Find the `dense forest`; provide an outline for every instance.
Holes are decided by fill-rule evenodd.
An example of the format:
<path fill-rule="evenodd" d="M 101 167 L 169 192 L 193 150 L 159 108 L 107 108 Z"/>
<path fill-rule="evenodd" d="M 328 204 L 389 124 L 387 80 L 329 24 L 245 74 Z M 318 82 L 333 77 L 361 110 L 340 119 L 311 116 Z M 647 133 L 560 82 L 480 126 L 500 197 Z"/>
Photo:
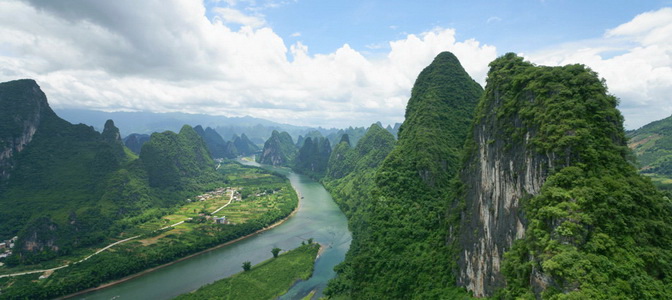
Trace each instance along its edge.
<path fill-rule="evenodd" d="M 334 157 L 339 151 L 334 151 L 329 169 L 332 175 L 340 176 L 344 173 L 365 177 L 348 191 L 348 185 L 334 185 L 327 180 L 326 186 L 332 190 L 336 199 L 342 199 L 341 195 L 354 195 L 358 200 L 337 200 L 346 210 L 353 235 L 353 242 L 345 261 L 339 268 L 337 279 L 330 283 L 328 293 L 333 296 L 347 296 L 355 299 L 385 297 L 399 299 L 418 298 L 435 298 L 456 296 L 452 274 L 451 252 L 445 243 L 445 213 L 448 208 L 451 180 L 457 172 L 460 151 L 466 136 L 476 104 L 483 89 L 467 74 L 453 54 L 445 52 L 437 56 L 431 64 L 421 72 L 413 88 L 406 112 L 406 120 L 399 130 L 399 140 L 385 158 L 385 148 L 378 145 L 366 145 L 363 138 L 357 146 L 366 153 L 365 160 L 355 164 L 367 166 L 354 171 L 337 170 L 339 159 Z M 372 126 L 380 135 L 385 130 L 377 126 Z M 388 133 L 387 146 L 393 141 L 392 135 Z"/>
<path fill-rule="evenodd" d="M 618 100 L 607 93 L 606 85 L 593 71 L 582 65 L 555 67 L 536 66 L 511 53 L 492 62 L 484 95 L 477 111 L 475 125 L 466 148 L 466 161 L 461 178 L 464 186 L 460 245 L 467 255 L 476 253 L 490 241 L 503 246 L 501 268 L 505 280 L 492 282 L 479 291 L 477 277 L 470 275 L 476 268 L 472 257 L 460 257 L 461 283 L 487 296 L 495 294 L 504 298 L 629 299 L 658 299 L 669 297 L 672 245 L 672 205 L 646 178 L 639 175 L 628 159 L 629 155 L 623 127 L 623 118 L 617 108 Z M 486 186 L 498 184 L 475 178 L 481 168 L 481 174 L 489 172 L 493 162 L 501 164 L 498 179 L 501 188 L 512 194 L 522 190 L 527 194 L 518 199 L 503 197 L 498 204 L 497 188 L 489 190 Z M 520 218 L 523 231 L 512 233 L 515 242 L 496 240 L 502 237 L 499 226 Z M 491 268 L 484 269 L 498 279 L 499 262 L 493 258 Z M 489 191 L 496 193 L 489 199 L 485 197 Z M 483 162 L 483 153 L 492 160 Z"/>
<path fill-rule="evenodd" d="M 345 261 L 336 268 L 337 277 L 330 282 L 325 293 L 333 298 L 373 299 L 382 297 L 398 299 L 455 298 L 491 296 L 504 299 L 661 299 L 670 294 L 672 203 L 633 167 L 633 158 L 628 149 L 617 99 L 607 93 L 606 84 L 586 66 L 542 67 L 534 65 L 511 53 L 492 61 L 485 91 L 468 77 L 452 54 L 443 52 L 419 75 L 407 107 L 406 119 L 399 131 L 399 140 L 392 149 L 393 138 L 368 149 L 378 154 L 366 158 L 352 149 L 346 136 L 334 147 L 323 182 L 348 218 L 354 239 Z M 666 129 L 664 120 L 634 132 L 641 136 L 633 148 L 644 145 L 638 154 L 648 153 L 650 159 L 643 162 L 650 172 L 664 173 Z M 366 145 L 363 138 L 358 147 Z"/>

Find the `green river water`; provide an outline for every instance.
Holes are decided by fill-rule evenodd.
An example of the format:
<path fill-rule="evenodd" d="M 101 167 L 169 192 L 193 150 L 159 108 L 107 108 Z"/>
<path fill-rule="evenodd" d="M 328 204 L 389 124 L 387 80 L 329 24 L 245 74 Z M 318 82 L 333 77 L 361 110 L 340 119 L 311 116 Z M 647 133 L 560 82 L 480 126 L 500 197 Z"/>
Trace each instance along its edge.
<path fill-rule="evenodd" d="M 296 283 L 282 299 L 300 299 L 313 290 L 317 290 L 316 299 L 320 296 L 328 280 L 335 275 L 333 267 L 343 260 L 350 244 L 352 234 L 348 231 L 346 218 L 321 184 L 305 176 L 297 174 L 286 168 L 263 167 L 286 175 L 302 199 L 297 213 L 284 223 L 270 230 L 225 247 L 211 251 L 108 288 L 76 297 L 76 299 L 170 299 L 180 294 L 195 290 L 201 286 L 242 271 L 242 262 L 249 261 L 256 264 L 272 257 L 271 249 L 278 247 L 285 250 L 294 248 L 300 245 L 302 241 L 312 238 L 327 248 L 316 261 L 313 275 L 309 280 Z M 246 164 L 258 164 L 247 162 L 242 162 Z"/>

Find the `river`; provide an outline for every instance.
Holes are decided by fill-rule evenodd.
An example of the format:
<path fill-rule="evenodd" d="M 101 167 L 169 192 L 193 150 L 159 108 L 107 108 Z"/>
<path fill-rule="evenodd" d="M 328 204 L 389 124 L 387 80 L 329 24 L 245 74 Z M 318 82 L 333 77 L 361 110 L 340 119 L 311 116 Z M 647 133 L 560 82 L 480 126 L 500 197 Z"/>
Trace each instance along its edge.
<path fill-rule="evenodd" d="M 191 258 L 108 288 L 76 297 L 75 299 L 170 299 L 180 294 L 192 291 L 199 287 L 242 271 L 242 262 L 249 261 L 256 264 L 272 257 L 271 250 L 276 247 L 286 250 L 298 247 L 302 241 L 312 238 L 327 248 L 316 261 L 313 276 L 308 280 L 294 285 L 282 299 L 300 299 L 313 290 L 317 290 L 314 300 L 320 297 L 327 281 L 336 275 L 332 268 L 343 260 L 350 244 L 352 234 L 348 231 L 346 218 L 334 202 L 330 195 L 321 184 L 305 176 L 295 173 L 288 169 L 263 166 L 264 168 L 282 173 L 288 178 L 295 189 L 303 198 L 295 215 L 279 226 L 241 241 Z M 246 164 L 259 165 L 255 163 L 240 161 Z"/>

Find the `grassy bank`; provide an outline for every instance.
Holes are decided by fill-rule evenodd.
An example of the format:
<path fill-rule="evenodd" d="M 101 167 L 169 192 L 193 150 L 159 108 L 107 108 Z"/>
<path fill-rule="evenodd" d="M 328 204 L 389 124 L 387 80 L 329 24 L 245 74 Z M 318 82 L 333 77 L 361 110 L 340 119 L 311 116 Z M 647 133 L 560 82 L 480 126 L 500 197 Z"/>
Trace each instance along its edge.
<path fill-rule="evenodd" d="M 294 282 L 300 279 L 305 280 L 311 276 L 313 269 L 314 261 L 320 248 L 319 244 L 308 244 L 282 254 L 276 258 L 272 258 L 257 265 L 253 266 L 251 270 L 239 273 L 231 277 L 223 279 L 202 287 L 194 292 L 182 295 L 176 298 L 180 300 L 191 299 L 273 299 L 287 292 Z"/>

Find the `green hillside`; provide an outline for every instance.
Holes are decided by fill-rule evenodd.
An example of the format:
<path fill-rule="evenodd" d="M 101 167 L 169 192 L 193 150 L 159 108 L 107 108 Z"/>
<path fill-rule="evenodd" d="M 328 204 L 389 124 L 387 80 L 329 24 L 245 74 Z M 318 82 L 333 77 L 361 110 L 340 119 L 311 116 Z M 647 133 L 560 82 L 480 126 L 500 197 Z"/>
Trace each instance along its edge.
<path fill-rule="evenodd" d="M 500 125 L 491 133 L 502 133 L 503 151 L 509 150 L 512 158 L 524 144 L 533 162 L 537 158 L 545 163 L 529 167 L 546 169 L 548 176 L 539 192 L 522 199 L 522 213 L 526 226 L 524 238 L 517 240 L 505 255 L 502 268 L 507 286 L 497 295 L 507 299 L 532 299 L 540 297 L 546 299 L 668 299 L 671 290 L 672 252 L 672 205 L 649 181 L 637 174 L 636 169 L 628 162 L 622 116 L 616 108 L 617 99 L 607 94 L 607 89 L 596 73 L 581 65 L 554 67 L 536 66 L 511 53 L 492 62 L 483 99 L 479 106 L 475 128 L 487 127 L 490 119 Z M 471 147 L 486 147 L 473 139 L 468 145 L 469 157 L 478 157 L 482 151 Z M 483 213 L 481 207 L 461 213 L 467 216 L 472 213 Z M 476 179 L 465 176 L 461 176 L 467 187 Z M 462 232 L 467 235 L 481 234 L 468 228 Z M 467 164 L 465 171 L 475 165 Z"/>
<path fill-rule="evenodd" d="M 451 252 L 445 242 L 446 231 L 444 215 L 448 208 L 451 180 L 459 168 L 460 154 L 482 88 L 467 74 L 453 54 L 445 52 L 438 55 L 431 64 L 420 73 L 413 88 L 397 143 L 381 164 L 371 182 L 373 186 L 358 184 L 364 200 L 352 206 L 358 206 L 356 212 L 350 214 L 349 222 L 353 235 L 353 243 L 347 255 L 346 262 L 338 271 L 339 277 L 330 284 L 330 295 L 345 295 L 355 299 L 373 299 L 382 297 L 394 299 L 458 297 L 452 274 Z M 394 136 L 378 126 L 392 141 Z M 336 195 L 343 192 L 339 189 L 334 189 Z M 369 146 L 368 151 L 374 151 L 375 147 Z M 364 137 L 357 145 L 364 144 Z M 375 168 L 373 163 L 367 168 Z"/>
<path fill-rule="evenodd" d="M 274 130 L 270 138 L 265 143 L 261 154 L 256 157 L 257 162 L 277 166 L 292 166 L 296 157 L 298 150 L 291 137 L 287 132 L 279 132 Z"/>
<path fill-rule="evenodd" d="M 307 137 L 298 152 L 294 164 L 293 169 L 298 172 L 318 179 L 324 176 L 332 150 L 329 140 L 323 137 Z"/>
<path fill-rule="evenodd" d="M 667 190 L 672 191 L 672 117 L 668 117 L 648 124 L 637 130 L 631 131 L 626 134 L 629 139 L 628 144 L 635 154 L 640 172 L 651 178 L 656 185 Z"/>
<path fill-rule="evenodd" d="M 33 80 L 20 80 L 0 84 L 0 107 L 3 107 L 0 136 L 7 137 L 4 150 L 13 153 L 9 160 L 4 160 L 3 173 L 9 175 L 0 181 L 0 239 L 8 239 L 18 234 L 17 245 L 6 264 L 29 264 L 68 254 L 80 247 L 102 243 L 107 237 L 124 228 L 125 219 L 141 214 L 147 209 L 169 206 L 189 194 L 204 190 L 205 186 L 221 179 L 214 171 L 214 165 L 200 137 L 189 127 L 184 127 L 180 134 L 169 132 L 153 135 L 151 140 L 144 145 L 139 159 L 122 145 L 118 130 L 112 121 L 107 121 L 102 134 L 85 125 L 73 125 L 61 119 L 49 108 L 46 97 Z"/>

